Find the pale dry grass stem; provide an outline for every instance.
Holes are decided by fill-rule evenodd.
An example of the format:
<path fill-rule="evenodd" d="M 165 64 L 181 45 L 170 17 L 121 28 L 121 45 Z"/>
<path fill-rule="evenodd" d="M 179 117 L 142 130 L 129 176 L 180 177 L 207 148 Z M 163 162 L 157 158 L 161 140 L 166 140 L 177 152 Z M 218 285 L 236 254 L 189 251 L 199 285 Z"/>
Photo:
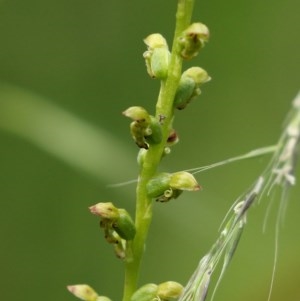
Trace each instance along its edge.
<path fill-rule="evenodd" d="M 253 186 L 245 193 L 240 196 L 234 203 L 229 213 L 225 216 L 224 223 L 225 224 L 217 240 L 210 250 L 200 261 L 196 270 L 188 282 L 179 301 L 203 301 L 206 299 L 211 277 L 220 261 L 222 262 L 221 270 L 216 284 L 211 297 L 213 299 L 217 288 L 235 252 L 241 237 L 246 221 L 246 215 L 249 209 L 256 200 L 260 200 L 264 195 L 270 196 L 275 187 L 279 187 L 281 191 L 280 204 L 276 223 L 275 234 L 275 242 L 274 261 L 268 300 L 270 300 L 273 286 L 278 256 L 279 223 L 283 220 L 285 209 L 287 205 L 289 188 L 296 183 L 295 171 L 298 151 L 300 132 L 300 91 L 294 100 L 290 113 L 288 115 L 283 132 L 277 144 L 274 146 L 263 148 L 250 152 L 244 155 L 225 160 L 208 166 L 192 169 L 193 173 L 197 173 L 240 160 L 272 152 L 274 152 L 269 164 L 265 170 L 258 178 Z"/>

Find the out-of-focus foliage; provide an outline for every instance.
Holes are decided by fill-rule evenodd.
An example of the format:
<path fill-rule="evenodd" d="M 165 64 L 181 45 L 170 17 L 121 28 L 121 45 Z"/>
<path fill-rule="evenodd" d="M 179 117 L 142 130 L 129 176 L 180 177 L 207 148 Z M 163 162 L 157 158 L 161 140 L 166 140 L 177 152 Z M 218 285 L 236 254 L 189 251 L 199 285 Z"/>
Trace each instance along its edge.
<path fill-rule="evenodd" d="M 123 275 L 122 263 L 115 258 L 110 246 L 105 243 L 96 220 L 87 210 L 90 205 L 103 201 L 111 201 L 133 213 L 134 209 L 134 185 L 108 189 L 115 173 L 114 183 L 134 179 L 137 173 L 135 159 L 138 149 L 131 140 L 127 120 L 120 113 L 130 106 L 144 106 L 151 115 L 158 91 L 158 83 L 148 77 L 142 54 L 145 50 L 143 40 L 149 33 L 160 32 L 171 42 L 174 25 L 175 1 L 79 1 L 33 1 L 0 1 L 0 126 L 0 238 L 0 283 L 1 299 L 9 301 L 22 300 L 28 301 L 73 300 L 65 285 L 76 283 L 88 283 L 102 295 L 107 295 L 116 301 L 121 299 Z M 193 21 L 201 21 L 209 26 L 211 38 L 200 56 L 185 65 L 184 69 L 197 64 L 209 72 L 212 79 L 206 86 L 200 99 L 193 102 L 182 112 L 176 112 L 175 125 L 180 137 L 180 143 L 173 148 L 170 156 L 164 159 L 164 171 L 171 172 L 212 163 L 263 146 L 275 143 L 279 137 L 285 116 L 299 88 L 300 39 L 299 2 L 295 0 L 279 1 L 198 1 L 196 5 Z M 201 174 L 197 178 L 204 190 L 195 194 L 187 194 L 167 204 L 155 204 L 154 219 L 147 246 L 140 284 L 173 280 L 184 283 L 189 279 L 199 260 L 208 250 L 218 236 L 217 231 L 222 219 L 233 202 L 257 177 L 268 163 L 268 158 L 260 158 L 227 166 Z M 264 198 L 260 205 L 251 209 L 241 243 L 232 263 L 221 284 L 214 300 L 266 300 L 271 276 L 274 251 L 274 223 L 276 218 L 278 199 L 274 198 L 267 223 L 267 230 L 263 235 L 262 226 L 270 199 Z M 300 210 L 299 196 L 300 187 L 292 188 L 283 228 L 280 233 L 279 256 L 272 300 L 299 300 L 300 251 L 298 214 Z M 40 100 L 55 109 L 39 111 L 25 118 L 27 103 Z M 13 110 L 3 111 L 14 102 L 18 103 L 18 117 Z M 60 119 L 55 119 L 54 111 L 64 112 Z M 90 134 L 75 127 L 73 121 L 82 129 L 81 124 Z M 40 135 L 24 135 L 27 131 Z M 39 127 L 46 125 L 48 130 L 44 131 Z M 38 136 L 45 144 L 36 142 Z"/>

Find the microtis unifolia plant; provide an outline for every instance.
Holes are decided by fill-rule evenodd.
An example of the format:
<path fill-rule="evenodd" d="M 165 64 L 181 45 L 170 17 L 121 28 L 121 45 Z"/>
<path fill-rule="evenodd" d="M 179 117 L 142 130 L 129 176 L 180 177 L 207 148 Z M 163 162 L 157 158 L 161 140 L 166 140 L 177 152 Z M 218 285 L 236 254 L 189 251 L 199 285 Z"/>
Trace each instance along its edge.
<path fill-rule="evenodd" d="M 123 115 L 131 120 L 129 128 L 132 139 L 139 149 L 137 157 L 139 171 L 136 189 L 136 210 L 134 219 L 124 208 L 117 208 L 113 202 L 101 202 L 89 207 L 91 213 L 97 216 L 106 241 L 111 244 L 117 257 L 123 262 L 125 271 L 123 301 L 167 301 L 171 300 L 192 301 L 205 300 L 209 286 L 210 279 L 218 263 L 222 263 L 219 279 L 220 281 L 234 254 L 246 222 L 246 215 L 248 210 L 255 201 L 260 199 L 264 194 L 269 195 L 275 186 L 282 187 L 282 208 L 286 202 L 288 188 L 296 183 L 294 174 L 300 131 L 300 95 L 295 100 L 284 131 L 277 145 L 256 150 L 244 155 L 205 167 L 171 173 L 166 171 L 159 171 L 159 166 L 164 157 L 170 154 L 172 148 L 179 140 L 174 123 L 174 114 L 185 114 L 185 108 L 191 105 L 201 94 L 202 85 L 211 79 L 205 70 L 198 66 L 182 70 L 183 61 L 190 60 L 199 55 L 209 38 L 209 28 L 201 22 L 191 22 L 194 0 L 178 0 L 175 32 L 171 51 L 165 38 L 160 33 L 152 33 L 144 39 L 146 49 L 143 55 L 145 60 L 146 70 L 150 78 L 160 81 L 160 90 L 153 115 L 141 106 L 133 106 L 124 110 Z M 152 207 L 155 202 L 169 202 L 180 197 L 182 193 L 199 191 L 201 188 L 194 175 L 207 169 L 239 160 L 260 155 L 273 152 L 273 157 L 269 165 L 247 192 L 239 197 L 235 202 L 225 220 L 219 237 L 206 255 L 200 260 L 199 264 L 185 288 L 173 279 L 160 283 L 141 284 L 138 281 L 141 262 L 145 248 L 148 231 L 152 217 Z M 93 288 L 86 284 L 68 285 L 69 291 L 79 298 L 86 301 L 110 301 L 108 297 L 99 295 Z"/>

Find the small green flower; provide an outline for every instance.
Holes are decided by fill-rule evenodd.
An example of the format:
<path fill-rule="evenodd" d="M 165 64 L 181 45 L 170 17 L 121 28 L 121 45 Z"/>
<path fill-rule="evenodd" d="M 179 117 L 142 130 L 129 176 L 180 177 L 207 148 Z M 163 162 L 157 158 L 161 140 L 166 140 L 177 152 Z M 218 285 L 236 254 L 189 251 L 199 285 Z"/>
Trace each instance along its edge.
<path fill-rule="evenodd" d="M 144 39 L 145 44 L 147 45 L 148 49 L 143 55 L 144 56 L 148 74 L 153 78 L 164 79 L 167 77 L 170 58 L 170 54 L 167 43 L 165 39 L 162 35 L 156 33 L 150 35 Z"/>
<path fill-rule="evenodd" d="M 201 94 L 200 86 L 205 83 L 211 80 L 210 76 L 209 76 L 205 70 L 199 67 L 192 67 L 184 71 L 180 79 L 179 86 L 178 86 L 174 100 L 174 105 L 177 109 L 181 110 L 185 108 L 191 101 Z"/>
<path fill-rule="evenodd" d="M 209 30 L 206 25 L 205 25 L 201 23 L 193 23 L 185 30 L 179 40 L 181 47 L 180 55 L 185 59 L 190 59 L 198 55 L 199 51 L 202 49 L 209 38 Z"/>
<path fill-rule="evenodd" d="M 176 199 L 183 191 L 196 191 L 200 189 L 200 185 L 197 182 L 193 175 L 184 171 L 172 173 L 161 173 L 151 178 L 147 184 L 147 189 L 149 197 L 154 198 L 160 202 L 166 202 L 172 199 Z"/>

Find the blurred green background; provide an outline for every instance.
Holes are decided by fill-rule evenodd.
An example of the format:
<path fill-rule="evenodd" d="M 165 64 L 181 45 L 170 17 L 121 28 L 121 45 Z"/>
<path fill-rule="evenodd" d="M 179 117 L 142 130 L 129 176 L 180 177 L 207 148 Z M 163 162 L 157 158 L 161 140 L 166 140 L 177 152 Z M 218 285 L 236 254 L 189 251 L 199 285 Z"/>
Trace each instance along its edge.
<path fill-rule="evenodd" d="M 152 32 L 160 32 L 171 42 L 173 33 L 176 1 L 136 1 L 67 0 L 39 1 L 1 0 L 0 5 L 0 198 L 1 202 L 0 219 L 1 244 L 0 249 L 0 297 L 4 301 L 76 300 L 66 289 L 67 284 L 88 283 L 100 293 L 116 300 L 121 300 L 123 275 L 122 262 L 116 259 L 110 246 L 102 238 L 97 219 L 89 214 L 87 207 L 101 201 L 112 201 L 134 213 L 134 185 L 109 189 L 106 185 L 134 179 L 137 173 L 136 155 L 138 149 L 131 140 L 128 128 L 129 121 L 120 114 L 130 105 L 140 105 L 152 112 L 160 84 L 147 76 L 142 55 L 145 49 L 142 39 Z M 264 146 L 276 143 L 281 131 L 284 119 L 299 88 L 300 38 L 299 0 L 236 1 L 220 1 L 196 1 L 193 20 L 207 24 L 211 32 L 211 40 L 199 57 L 183 66 L 199 65 L 208 71 L 213 80 L 203 88 L 203 95 L 183 112 L 177 112 L 175 122 L 181 141 L 163 162 L 163 168 L 170 172 L 205 165 Z M 153 224 L 151 228 L 141 275 L 141 284 L 171 280 L 186 283 L 201 257 L 206 253 L 217 237 L 219 225 L 232 203 L 257 177 L 267 164 L 269 157 L 261 158 L 234 164 L 200 174 L 198 179 L 204 189 L 199 193 L 185 194 L 179 199 L 166 204 L 155 204 Z M 267 225 L 267 231 L 263 234 L 262 227 L 269 199 L 264 198 L 260 206 L 255 206 L 250 212 L 246 229 L 237 253 L 217 293 L 215 300 L 266 300 L 271 279 L 274 251 L 274 230 L 279 198 L 275 199 Z M 299 217 L 300 208 L 299 197 L 300 189 L 297 185 L 291 192 L 284 225 L 280 230 L 279 255 L 272 300 L 300 300 Z"/>

